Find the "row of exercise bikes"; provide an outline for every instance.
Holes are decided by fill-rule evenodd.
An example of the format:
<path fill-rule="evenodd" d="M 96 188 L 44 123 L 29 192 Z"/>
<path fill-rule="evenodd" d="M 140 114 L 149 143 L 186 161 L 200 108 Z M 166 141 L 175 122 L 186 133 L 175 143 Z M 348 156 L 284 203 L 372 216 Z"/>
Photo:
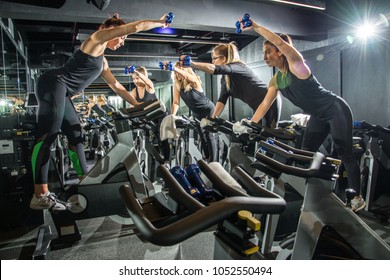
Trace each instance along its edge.
<path fill-rule="evenodd" d="M 158 129 L 158 119 L 166 114 L 165 105 L 155 99 L 133 108 L 120 110 L 118 115 L 113 116 L 116 139 L 115 143 L 78 184 L 64 186 L 59 198 L 72 203 L 69 211 L 51 212 L 58 236 L 54 237 L 49 225 L 42 226 L 38 233 L 33 259 L 45 259 L 50 250 L 63 243 L 73 244 L 82 238 L 77 224 L 78 220 L 117 215 L 124 216 L 134 225 L 141 240 L 161 246 L 169 246 L 180 243 L 201 232 L 213 228 L 215 241 L 213 251 L 213 259 L 390 259 L 390 246 L 355 213 L 348 208 L 340 191 L 340 160 L 321 153 L 305 151 L 295 147 L 297 131 L 290 128 L 269 129 L 256 124 L 243 122 L 238 133 L 236 124 L 219 118 L 208 120 L 202 128 L 219 136 L 219 162 L 205 162 L 196 146 L 194 133 L 198 120 L 183 118 L 178 126 L 183 131 L 175 143 L 175 158 L 171 167 L 166 165 L 153 140 Z M 361 137 L 357 139 L 365 149 L 361 167 L 367 167 L 368 171 L 361 174 L 365 184 L 364 193 L 368 208 L 364 210 L 387 222 L 388 217 L 375 213 L 375 194 L 380 188 L 376 168 L 388 166 L 384 141 L 379 141 L 382 134 L 390 135 L 389 129 L 362 122 L 358 128 L 362 136 L 368 136 L 368 141 Z M 154 179 L 149 179 L 155 168 L 165 187 L 163 191 L 156 189 Z"/>

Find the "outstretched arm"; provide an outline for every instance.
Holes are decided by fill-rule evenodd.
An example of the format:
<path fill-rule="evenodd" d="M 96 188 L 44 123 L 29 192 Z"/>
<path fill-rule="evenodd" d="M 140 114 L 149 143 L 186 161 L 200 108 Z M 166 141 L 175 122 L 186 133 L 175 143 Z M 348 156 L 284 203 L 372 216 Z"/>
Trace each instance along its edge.
<path fill-rule="evenodd" d="M 152 29 L 158 27 L 166 27 L 170 25 L 166 23 L 166 14 L 158 20 L 140 20 L 132 22 L 122 25 L 114 27 L 101 29 L 95 32 L 89 37 L 85 41 L 81 46 L 82 51 L 93 56 L 97 56 L 101 55 L 104 51 L 106 43 L 116 38 L 120 38 L 131 34 Z"/>
<path fill-rule="evenodd" d="M 209 74 L 213 74 L 215 69 L 215 65 L 211 63 L 193 62 L 191 59 L 191 65 L 190 65 L 193 69 L 200 70 L 204 72 Z M 183 55 L 179 57 L 182 62 L 186 56 L 187 55 Z"/>
<path fill-rule="evenodd" d="M 277 96 L 277 89 L 275 81 L 275 75 L 271 80 L 268 89 L 267 93 L 264 99 L 259 105 L 255 113 L 252 117 L 251 121 L 255 123 L 259 123 L 260 121 L 265 115 L 275 100 Z"/>
<path fill-rule="evenodd" d="M 123 85 L 119 83 L 110 70 L 106 58 L 104 58 L 104 63 L 103 72 L 102 70 L 101 76 L 115 93 L 117 94 L 126 101 L 132 105 L 136 106 L 142 104 L 138 102 L 137 102 L 135 98 L 127 91 Z"/>
<path fill-rule="evenodd" d="M 176 87 L 174 85 L 173 99 L 171 111 L 172 111 L 172 115 L 176 115 L 180 105 L 180 93 Z"/>
<path fill-rule="evenodd" d="M 225 106 L 225 104 L 221 102 L 218 101 L 216 104 L 212 117 L 213 118 L 219 117 L 221 114 Z"/>
<path fill-rule="evenodd" d="M 130 34 L 137 33 L 141 31 L 146 31 L 158 27 L 164 28 L 170 25 L 165 22 L 166 18 L 166 15 L 163 15 L 160 19 L 156 20 L 150 20 L 152 19 L 145 20 L 141 20 L 130 22 L 126 24 L 112 28 L 108 28 L 99 30 L 95 32 L 92 36 L 93 40 L 99 43 L 103 43 L 118 37 L 126 36 Z"/>

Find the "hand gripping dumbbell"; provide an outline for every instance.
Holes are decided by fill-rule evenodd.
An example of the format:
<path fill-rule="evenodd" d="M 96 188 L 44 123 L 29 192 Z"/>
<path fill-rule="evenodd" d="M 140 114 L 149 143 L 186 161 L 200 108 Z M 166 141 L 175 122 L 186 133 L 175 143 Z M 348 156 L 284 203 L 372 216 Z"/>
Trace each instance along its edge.
<path fill-rule="evenodd" d="M 171 61 L 169 62 L 168 62 L 165 66 L 163 62 L 159 62 L 159 66 L 161 70 L 166 70 L 173 71 L 174 69 L 174 67 Z"/>
<path fill-rule="evenodd" d="M 242 23 L 244 27 L 250 27 L 252 24 L 252 20 L 251 22 L 250 16 L 247 12 L 243 17 L 241 21 L 237 21 L 236 24 L 236 33 L 242 33 L 242 30 L 241 25 Z"/>
<path fill-rule="evenodd" d="M 135 66 L 127 66 L 126 68 L 125 66 L 124 73 L 125 74 L 133 74 L 135 70 Z"/>
<path fill-rule="evenodd" d="M 191 56 L 190 55 L 186 55 L 183 59 L 183 61 L 182 66 L 189 67 L 191 66 L 191 61 L 192 63 L 191 58 Z"/>
<path fill-rule="evenodd" d="M 171 24 L 173 22 L 174 14 L 173 12 L 169 12 L 166 16 L 166 18 L 165 23 L 167 24 Z"/>

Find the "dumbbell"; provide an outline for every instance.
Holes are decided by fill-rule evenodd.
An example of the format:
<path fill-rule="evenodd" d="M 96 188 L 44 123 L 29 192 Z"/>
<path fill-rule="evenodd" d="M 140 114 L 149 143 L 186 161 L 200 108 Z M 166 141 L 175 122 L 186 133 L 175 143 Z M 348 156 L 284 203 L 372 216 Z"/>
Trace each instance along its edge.
<path fill-rule="evenodd" d="M 133 74 L 135 70 L 136 67 L 134 66 L 127 66 L 126 68 L 125 66 L 124 73 L 125 74 Z"/>
<path fill-rule="evenodd" d="M 166 70 L 173 71 L 174 69 L 174 67 L 171 61 L 169 62 L 168 62 L 165 66 L 163 62 L 159 62 L 159 66 L 161 70 Z"/>
<path fill-rule="evenodd" d="M 236 24 L 236 33 L 242 33 L 241 23 L 242 23 L 244 27 L 250 27 L 252 24 L 252 20 L 251 22 L 250 16 L 247 12 L 243 17 L 241 21 L 237 21 Z"/>
<path fill-rule="evenodd" d="M 191 57 L 190 55 L 186 55 L 183 60 L 183 64 L 181 65 L 188 67 L 192 66 L 191 65 Z"/>
<path fill-rule="evenodd" d="M 169 12 L 166 16 L 166 18 L 165 23 L 167 24 L 171 24 L 173 22 L 174 14 L 173 12 Z"/>

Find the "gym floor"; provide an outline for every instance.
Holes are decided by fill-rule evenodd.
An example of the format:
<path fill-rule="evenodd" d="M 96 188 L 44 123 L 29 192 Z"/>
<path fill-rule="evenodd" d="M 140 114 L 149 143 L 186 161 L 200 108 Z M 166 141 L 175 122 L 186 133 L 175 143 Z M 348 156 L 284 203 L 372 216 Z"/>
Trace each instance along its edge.
<path fill-rule="evenodd" d="M 137 236 L 134 226 L 128 223 L 129 219 L 124 219 L 118 216 L 113 217 L 103 217 L 78 221 L 78 225 L 82 236 L 81 240 L 69 247 L 57 248 L 48 252 L 46 259 L 55 260 L 157 260 L 161 259 L 168 260 L 176 260 L 180 259 L 193 260 L 213 260 L 214 237 L 212 228 L 193 237 L 180 244 L 172 246 L 164 247 L 157 246 L 143 241 Z M 0 239 L 0 259 L 5 260 L 19 259 L 26 260 L 31 259 L 35 247 L 39 226 L 37 223 L 36 225 L 22 226 L 17 227 L 1 232 Z M 390 222 L 381 222 L 377 219 L 360 215 L 361 218 L 384 240 L 390 244 Z M 38 221 L 41 219 L 45 224 L 50 225 L 53 235 L 57 234 L 49 211 L 38 211 L 28 210 L 32 211 L 31 217 Z M 390 195 L 383 195 L 375 202 L 380 205 L 390 205 Z M 156 182 L 156 191 L 160 191 L 161 185 Z M 386 213 L 390 218 L 390 207 Z M 279 249 L 275 244 L 275 250 Z"/>

